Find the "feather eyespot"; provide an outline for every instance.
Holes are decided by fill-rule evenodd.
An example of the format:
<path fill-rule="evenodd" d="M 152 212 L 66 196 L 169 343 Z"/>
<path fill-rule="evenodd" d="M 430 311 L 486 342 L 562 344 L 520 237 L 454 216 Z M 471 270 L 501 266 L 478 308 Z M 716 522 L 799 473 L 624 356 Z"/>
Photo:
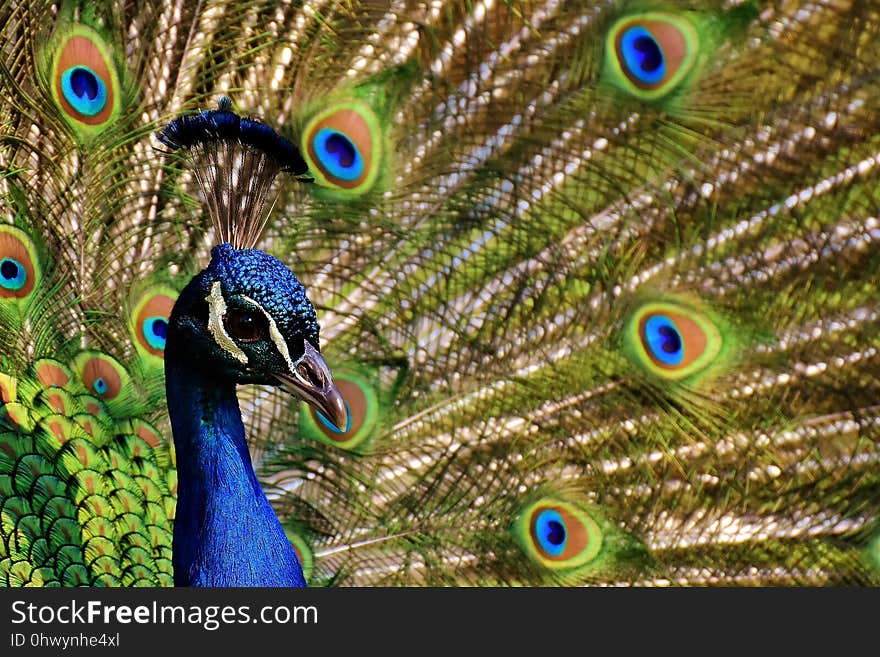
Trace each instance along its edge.
<path fill-rule="evenodd" d="M 593 562 L 601 551 L 603 542 L 603 532 L 596 520 L 585 510 L 579 506 L 555 498 L 545 498 L 529 505 L 520 513 L 516 527 L 517 538 L 528 556 L 537 563 L 551 570 L 565 571 L 580 568 Z"/>
<path fill-rule="evenodd" d="M 628 16 L 618 21 L 609 32 L 606 43 L 606 66 L 611 70 L 613 78 L 618 80 L 618 85 L 636 96 L 647 100 L 660 98 L 676 88 L 692 69 L 697 59 L 698 39 L 696 31 L 687 20 L 670 14 L 658 13 L 646 13 L 640 15 Z"/>
<path fill-rule="evenodd" d="M 90 117 L 96 116 L 107 106 L 108 94 L 106 84 L 98 75 L 87 66 L 78 65 L 67 69 L 61 75 L 61 91 L 63 97 L 74 111 L 83 116 Z"/>
<path fill-rule="evenodd" d="M 337 428 L 333 423 L 312 407 L 302 403 L 301 425 L 304 433 L 323 442 L 345 449 L 351 450 L 363 445 L 373 434 L 379 417 L 379 400 L 373 385 L 363 376 L 355 372 L 347 371 L 343 368 L 334 372 L 334 382 L 345 402 L 348 417 L 346 427 L 342 429 Z"/>
<path fill-rule="evenodd" d="M 349 195 L 359 195 L 371 189 L 377 178 L 382 155 L 382 140 L 376 117 L 366 105 L 358 102 L 348 102 L 334 105 L 313 117 L 307 124 L 303 132 L 303 151 L 310 171 L 319 185 Z"/>
<path fill-rule="evenodd" d="M 637 362 L 651 372 L 667 380 L 680 380 L 702 372 L 714 362 L 724 344 L 719 328 L 707 315 L 687 306 L 671 302 L 656 302 L 642 305 L 630 318 L 628 332 L 632 355 Z"/>
<path fill-rule="evenodd" d="M 83 382 L 89 392 L 102 399 L 112 399 L 119 393 L 121 386 L 121 378 L 111 363 L 108 362 L 101 358 L 96 357 L 91 359 L 84 364 L 82 372 Z"/>
<path fill-rule="evenodd" d="M 565 520 L 557 510 L 549 508 L 545 508 L 536 513 L 532 521 L 533 525 L 532 532 L 538 547 L 548 558 L 557 557 L 564 552 L 568 541 L 568 533 Z"/>
<path fill-rule="evenodd" d="M 7 257 L 0 260 L 0 286 L 7 290 L 16 291 L 22 288 L 26 283 L 28 279 L 27 272 L 23 264 L 12 258 Z"/>
<path fill-rule="evenodd" d="M 643 343 L 649 356 L 662 366 L 676 366 L 681 364 L 685 354 L 684 343 L 681 333 L 675 321 L 663 314 L 658 313 L 645 318 L 640 331 Z"/>
<path fill-rule="evenodd" d="M 107 404 L 108 411 L 115 417 L 119 417 L 131 411 L 130 404 L 132 386 L 130 376 L 123 366 L 115 359 L 107 354 L 96 351 L 86 351 L 78 354 L 74 361 L 74 369 L 79 379 L 88 393 Z"/>
<path fill-rule="evenodd" d="M 23 231 L 11 226 L 0 226 L 0 299 L 22 299 L 29 296 L 37 283 L 40 271 L 33 244 L 30 239 Z"/>
<path fill-rule="evenodd" d="M 86 26 L 78 25 L 61 42 L 57 49 L 52 72 L 51 91 L 64 116 L 75 129 L 87 132 L 103 127 L 117 114 L 120 104 L 120 87 L 116 68 L 109 47 L 97 33 Z"/>
<path fill-rule="evenodd" d="M 151 348 L 161 351 L 164 350 L 166 342 L 168 325 L 168 319 L 165 317 L 156 317 L 152 316 L 145 319 L 142 325 L 142 331 L 145 339 Z"/>
<path fill-rule="evenodd" d="M 169 319 L 177 292 L 163 286 L 157 286 L 141 296 L 133 311 L 131 328 L 136 345 L 143 351 L 153 356 L 162 358 L 164 354 Z"/>
<path fill-rule="evenodd" d="M 331 176 L 340 184 L 356 180 L 360 177 L 364 169 L 364 160 L 359 150 L 353 141 L 345 134 L 333 128 L 324 128 L 318 129 L 313 139 L 312 146 L 316 156 L 325 170 L 326 175 Z"/>

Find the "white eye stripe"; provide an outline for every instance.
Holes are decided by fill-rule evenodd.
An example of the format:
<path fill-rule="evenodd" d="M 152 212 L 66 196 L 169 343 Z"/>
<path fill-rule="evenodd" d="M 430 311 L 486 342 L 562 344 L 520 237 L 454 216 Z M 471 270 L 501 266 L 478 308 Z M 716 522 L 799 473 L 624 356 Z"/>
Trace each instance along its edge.
<path fill-rule="evenodd" d="M 283 337 L 274 320 L 268 312 L 258 303 L 252 299 L 242 295 L 241 298 L 261 311 L 266 318 L 268 323 L 270 336 L 273 342 L 289 368 L 292 374 L 295 370 L 295 363 L 292 361 L 287 344 Z"/>
<path fill-rule="evenodd" d="M 243 364 L 248 365 L 248 357 L 226 330 L 224 320 L 227 310 L 225 300 L 222 295 L 220 282 L 215 282 L 212 286 L 210 295 L 205 298 L 209 305 L 209 320 L 208 327 L 216 343 L 228 353 Z M 260 311 L 266 319 L 269 327 L 270 337 L 289 368 L 290 372 L 294 372 L 296 364 L 291 358 L 287 344 L 271 315 L 256 301 L 243 295 L 240 298 Z"/>
<path fill-rule="evenodd" d="M 224 350 L 243 364 L 248 365 L 248 357 L 238 346 L 226 330 L 223 320 L 227 311 L 227 307 L 222 294 L 220 282 L 215 282 L 211 288 L 211 292 L 206 298 L 209 308 L 209 317 L 208 328 L 216 343 Z"/>

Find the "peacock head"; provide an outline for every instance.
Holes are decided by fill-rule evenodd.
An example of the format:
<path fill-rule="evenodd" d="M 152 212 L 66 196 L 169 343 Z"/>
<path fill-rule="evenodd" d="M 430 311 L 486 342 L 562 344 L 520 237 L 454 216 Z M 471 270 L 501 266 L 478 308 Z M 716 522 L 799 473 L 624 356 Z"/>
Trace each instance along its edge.
<path fill-rule="evenodd" d="M 218 380 L 238 384 L 276 384 L 311 405 L 339 427 L 346 427 L 347 413 L 344 401 L 319 350 L 319 328 L 314 307 L 307 297 L 305 288 L 290 270 L 276 258 L 256 249 L 237 249 L 226 243 L 213 247 L 210 265 L 196 275 L 181 293 L 171 313 L 169 328 L 169 348 L 176 343 L 174 358 L 186 362 L 188 367 L 199 368 Z"/>

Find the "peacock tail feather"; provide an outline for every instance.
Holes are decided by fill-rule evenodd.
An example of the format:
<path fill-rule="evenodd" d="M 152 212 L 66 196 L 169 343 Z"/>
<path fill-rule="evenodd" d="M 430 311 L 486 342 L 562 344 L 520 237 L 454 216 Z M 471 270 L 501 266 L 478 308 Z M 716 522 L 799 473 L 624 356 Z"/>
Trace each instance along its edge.
<path fill-rule="evenodd" d="M 281 176 L 260 246 L 288 265 L 307 288 L 321 327 L 321 347 L 350 413 L 344 428 L 275 388 L 245 385 L 238 394 L 257 472 L 312 585 L 875 585 L 879 582 L 880 450 L 880 184 L 880 6 L 857 0 L 811 3 L 798 0 L 378 2 L 60 2 L 17 0 L 0 6 L 0 552 L 0 581 L 8 585 L 170 585 L 177 477 L 163 382 L 165 333 L 173 301 L 218 242 L 197 183 L 216 163 L 175 158 L 155 134 L 179 115 L 195 117 L 227 96 L 238 113 L 270 125 L 299 148 L 308 173 Z"/>

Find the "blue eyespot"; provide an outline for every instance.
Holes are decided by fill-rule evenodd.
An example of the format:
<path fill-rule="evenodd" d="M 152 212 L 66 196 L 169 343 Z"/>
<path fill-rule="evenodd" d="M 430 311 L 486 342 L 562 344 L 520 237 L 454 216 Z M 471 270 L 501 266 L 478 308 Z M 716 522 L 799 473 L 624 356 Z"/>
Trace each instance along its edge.
<path fill-rule="evenodd" d="M 22 288 L 27 282 L 27 273 L 25 267 L 18 261 L 12 258 L 7 257 L 0 260 L 0 285 L 5 289 L 14 291 Z"/>
<path fill-rule="evenodd" d="M 167 319 L 163 317 L 154 317 L 145 318 L 142 327 L 144 337 L 149 345 L 155 349 L 164 350 L 166 343 L 166 339 L 168 324 Z"/>
<path fill-rule="evenodd" d="M 328 420 L 324 414 L 319 411 L 316 411 L 317 416 L 321 423 L 330 431 L 336 434 L 344 434 L 350 432 L 352 425 L 352 415 L 347 402 L 345 402 L 345 406 L 347 418 L 345 430 L 341 430 L 337 427 L 329 420 Z"/>
<path fill-rule="evenodd" d="M 535 521 L 535 534 L 541 549 L 551 556 L 558 556 L 563 553 L 566 546 L 567 538 L 565 523 L 562 517 L 557 511 L 550 509 L 546 509 L 539 514 Z"/>
<path fill-rule="evenodd" d="M 85 66 L 75 66 L 63 72 L 61 78 L 61 89 L 64 97 L 73 109 L 82 115 L 91 117 L 97 115 L 105 108 L 108 99 L 107 92 L 104 82 L 89 68 Z"/>
<path fill-rule="evenodd" d="M 313 147 L 316 155 L 327 173 L 343 181 L 353 181 L 360 177 L 364 169 L 364 161 L 356 145 L 345 134 L 330 128 L 322 128 L 315 134 Z"/>
<path fill-rule="evenodd" d="M 675 324 L 666 316 L 658 314 L 650 317 L 645 323 L 645 337 L 652 356 L 663 364 L 672 366 L 680 364 L 684 357 L 684 349 L 682 336 Z"/>
<path fill-rule="evenodd" d="M 625 31 L 621 38 L 620 45 L 623 62 L 631 75 L 639 82 L 648 85 L 653 85 L 662 81 L 666 76 L 666 64 L 663 50 L 654 36 L 646 28 L 639 26 L 632 26 Z"/>
<path fill-rule="evenodd" d="M 106 381 L 103 377 L 96 377 L 92 384 L 93 389 L 99 396 L 103 396 L 108 390 L 108 385 Z"/>

